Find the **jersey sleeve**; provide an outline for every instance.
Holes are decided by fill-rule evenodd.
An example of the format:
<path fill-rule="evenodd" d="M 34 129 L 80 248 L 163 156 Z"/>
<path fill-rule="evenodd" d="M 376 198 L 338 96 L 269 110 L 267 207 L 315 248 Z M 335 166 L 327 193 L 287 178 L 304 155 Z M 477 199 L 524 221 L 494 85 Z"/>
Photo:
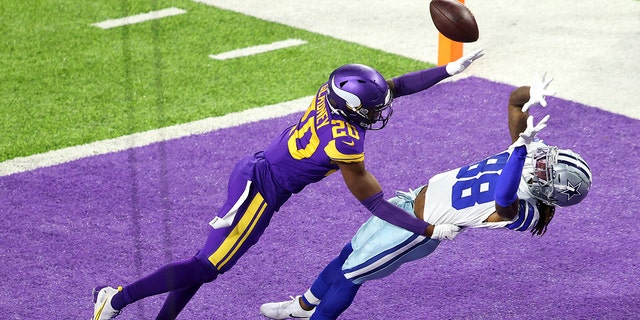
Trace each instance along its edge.
<path fill-rule="evenodd" d="M 536 225 L 539 218 L 539 212 L 536 205 L 525 200 L 519 200 L 518 215 L 510 223 L 506 225 L 506 228 L 517 231 L 523 231 L 530 230 Z"/>
<path fill-rule="evenodd" d="M 359 134 L 360 139 L 357 139 L 350 136 L 339 137 L 333 139 L 328 142 L 324 150 L 325 152 L 331 160 L 336 161 L 350 163 L 360 162 L 364 161 L 364 131 L 360 136 Z"/>

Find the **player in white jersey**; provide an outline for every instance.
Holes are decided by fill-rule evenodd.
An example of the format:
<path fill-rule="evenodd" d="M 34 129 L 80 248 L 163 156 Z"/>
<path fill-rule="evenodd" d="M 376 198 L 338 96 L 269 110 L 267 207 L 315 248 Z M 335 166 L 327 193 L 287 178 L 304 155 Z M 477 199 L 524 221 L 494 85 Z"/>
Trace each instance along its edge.
<path fill-rule="evenodd" d="M 544 78 L 530 86 L 519 87 L 512 92 L 509 101 L 509 126 L 513 144 L 505 151 L 464 167 L 437 174 L 429 180 L 428 184 L 407 192 L 399 192 L 389 201 L 430 224 L 451 224 L 468 228 L 506 228 L 517 231 L 529 231 L 536 235 L 543 236 L 556 208 L 577 204 L 584 199 L 591 185 L 591 171 L 582 157 L 571 151 L 550 147 L 535 139 L 536 134 L 546 126 L 547 116 L 534 126 L 532 117 L 528 115 L 528 108 L 536 103 L 546 106 L 545 96 L 552 93 L 546 89 L 551 81 Z M 272 319 L 302 318 L 321 319 L 336 319 L 351 303 L 361 285 L 366 281 L 385 277 L 399 268 L 402 264 L 427 256 L 436 249 L 440 242 L 400 228 L 376 217 L 372 217 L 362 225 L 356 234 L 337 257 L 324 269 L 307 292 L 288 301 L 263 304 L 260 309 L 262 314 Z M 458 233 L 454 233 L 448 239 L 453 239 Z"/>
<path fill-rule="evenodd" d="M 463 227 L 480 227 L 495 228 L 508 226 L 516 228 L 520 231 L 530 230 L 539 219 L 537 200 L 529 191 L 525 172 L 522 176 L 517 194 L 521 205 L 526 209 L 519 212 L 523 217 L 522 224 L 516 225 L 515 221 L 493 220 L 489 222 L 489 217 L 496 211 L 494 199 L 495 184 L 513 149 L 510 149 L 467 166 L 435 175 L 418 195 L 422 200 L 429 199 L 429 201 L 423 201 L 415 207 L 424 207 L 422 219 L 428 222 L 446 223 L 453 224 Z M 540 141 L 534 141 L 527 146 L 528 151 L 548 147 Z M 529 154 L 524 164 L 533 162 L 533 154 Z M 487 201 L 482 201 L 485 196 Z"/>

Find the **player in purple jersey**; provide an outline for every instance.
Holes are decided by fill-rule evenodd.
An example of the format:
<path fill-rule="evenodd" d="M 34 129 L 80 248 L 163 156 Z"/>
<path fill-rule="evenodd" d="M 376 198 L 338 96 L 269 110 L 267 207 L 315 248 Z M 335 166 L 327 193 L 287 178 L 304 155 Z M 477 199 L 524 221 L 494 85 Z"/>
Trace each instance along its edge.
<path fill-rule="evenodd" d="M 530 106 L 539 103 L 546 107 L 544 96 L 552 93 L 546 89 L 551 81 L 543 77 L 542 81 L 515 89 L 510 96 L 508 110 L 509 128 L 513 144 L 504 152 L 486 158 L 474 164 L 439 174 L 430 179 L 428 184 L 407 192 L 400 192 L 389 201 L 402 208 L 410 215 L 424 220 L 431 224 L 453 224 L 469 228 L 505 228 L 516 231 L 529 231 L 536 235 L 543 235 L 555 212 L 555 206 L 563 207 L 577 204 L 585 198 L 591 185 L 591 172 L 584 159 L 574 152 L 547 146 L 540 141 L 534 141 L 536 134 L 546 126 L 547 116 L 535 126 L 527 111 Z M 350 242 L 343 248 L 338 257 L 329 263 L 306 292 L 288 301 L 263 304 L 260 309 L 261 313 L 271 319 L 308 318 L 315 320 L 335 319 L 349 307 L 362 284 L 369 280 L 380 279 L 390 275 L 403 264 L 429 255 L 436 249 L 440 241 L 405 231 L 374 216 L 361 226 Z"/>
<path fill-rule="evenodd" d="M 244 158 L 237 163 L 229 178 L 227 198 L 210 224 L 211 228 L 207 240 L 197 254 L 192 258 L 167 264 L 150 274 L 126 286 L 115 288 L 109 286 L 94 288 L 94 320 L 114 319 L 125 306 L 146 297 L 169 292 L 167 297 L 156 319 L 175 319 L 201 286 L 216 279 L 218 275 L 228 271 L 251 246 L 256 243 L 268 225 L 272 216 L 287 200 L 291 195 L 299 192 L 307 185 L 319 181 L 335 171 L 340 171 L 349 190 L 374 215 L 402 228 L 429 238 L 442 239 L 455 237 L 461 228 L 451 224 L 431 225 L 422 220 L 406 215 L 403 210 L 384 200 L 382 189 L 376 178 L 364 166 L 364 143 L 366 131 L 384 128 L 392 113 L 391 103 L 394 98 L 412 94 L 429 88 L 444 79 L 462 72 L 474 61 L 483 55 L 482 49 L 475 51 L 447 65 L 413 72 L 388 80 L 371 67 L 355 64 L 341 66 L 332 72 L 327 82 L 321 85 L 307 110 L 297 123 L 286 129 L 264 150 Z"/>

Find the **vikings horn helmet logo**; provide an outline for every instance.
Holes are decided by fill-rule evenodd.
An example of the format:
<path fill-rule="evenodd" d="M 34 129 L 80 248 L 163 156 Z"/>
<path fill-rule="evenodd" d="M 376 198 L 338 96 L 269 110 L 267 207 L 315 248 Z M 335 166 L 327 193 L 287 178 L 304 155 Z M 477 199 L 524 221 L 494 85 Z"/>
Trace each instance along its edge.
<path fill-rule="evenodd" d="M 383 128 L 388 121 L 392 113 L 391 105 L 393 98 L 390 90 L 383 76 L 374 69 L 365 65 L 357 64 L 348 64 L 340 67 L 333 71 L 329 78 L 329 91 L 328 95 L 329 105 L 332 112 L 340 114 L 348 120 L 361 126 L 366 129 L 375 130 Z"/>

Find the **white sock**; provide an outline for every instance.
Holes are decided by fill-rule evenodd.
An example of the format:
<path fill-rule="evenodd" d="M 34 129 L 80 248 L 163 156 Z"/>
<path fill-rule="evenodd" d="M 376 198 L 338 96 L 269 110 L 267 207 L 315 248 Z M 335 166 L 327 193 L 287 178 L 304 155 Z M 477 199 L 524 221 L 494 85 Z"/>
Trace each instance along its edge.
<path fill-rule="evenodd" d="M 321 300 L 316 297 L 311 291 L 309 288 L 304 294 L 303 296 L 306 301 L 304 302 L 307 302 L 311 304 L 312 305 L 316 306 L 321 303 L 320 302 Z"/>

